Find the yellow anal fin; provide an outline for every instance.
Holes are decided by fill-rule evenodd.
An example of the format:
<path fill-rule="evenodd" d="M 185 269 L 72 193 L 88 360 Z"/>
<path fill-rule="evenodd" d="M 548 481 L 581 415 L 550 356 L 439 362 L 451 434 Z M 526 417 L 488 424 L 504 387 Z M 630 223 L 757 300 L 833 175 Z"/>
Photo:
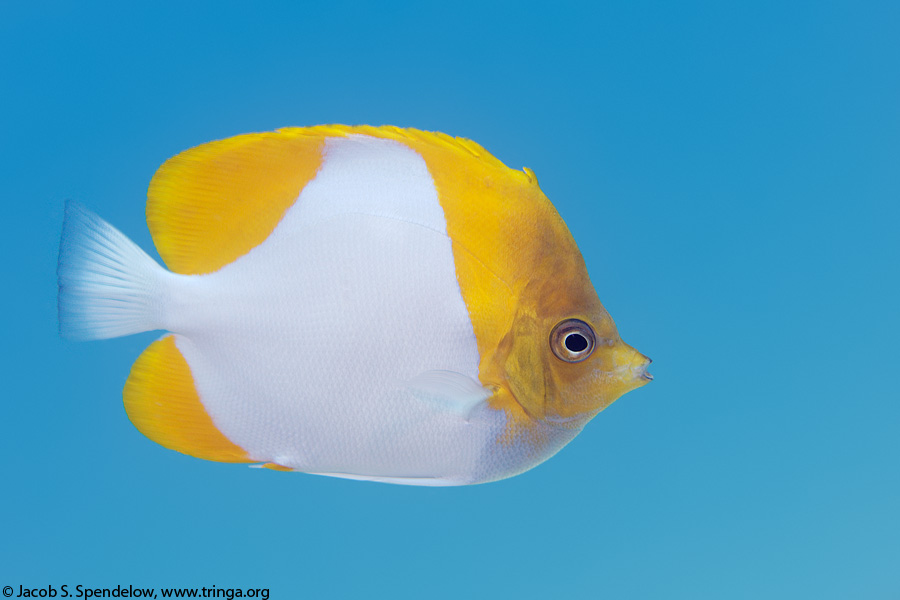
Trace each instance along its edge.
<path fill-rule="evenodd" d="M 189 366 L 175 344 L 175 336 L 169 335 L 150 345 L 134 363 L 124 389 L 124 405 L 129 418 L 141 433 L 162 446 L 202 459 L 224 462 L 252 462 L 245 451 L 225 437 L 216 427 L 200 401 Z"/>
<path fill-rule="evenodd" d="M 293 471 L 293 469 L 272 462 L 268 462 L 260 465 L 261 468 L 266 468 L 274 471 L 289 472 Z"/>
<path fill-rule="evenodd" d="M 148 190 L 147 220 L 155 244 L 162 258 L 172 271 L 183 274 L 204 274 L 213 272 L 232 262 L 265 241 L 321 165 L 324 136 L 298 130 L 248 134 L 212 142 L 184 151 L 165 162 L 154 175 Z"/>

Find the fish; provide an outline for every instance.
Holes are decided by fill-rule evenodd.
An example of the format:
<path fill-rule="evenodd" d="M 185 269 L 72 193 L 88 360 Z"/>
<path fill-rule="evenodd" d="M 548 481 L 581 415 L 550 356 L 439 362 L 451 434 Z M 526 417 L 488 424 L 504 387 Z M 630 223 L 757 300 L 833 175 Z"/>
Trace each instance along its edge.
<path fill-rule="evenodd" d="M 624 342 L 597 295 L 573 236 L 529 169 L 512 170 L 473 141 L 440 133 L 393 127 L 325 125 L 246 134 L 198 145 L 167 160 L 149 181 L 146 222 L 165 268 L 127 237 L 77 201 L 66 201 L 57 272 L 59 328 L 64 339 L 95 340 L 163 330 L 135 361 L 122 391 L 127 417 L 143 435 L 162 446 L 201 459 L 344 478 L 406 485 L 449 486 L 491 482 L 518 475 L 544 462 L 575 438 L 592 418 L 625 393 L 650 382 L 649 359 Z"/>

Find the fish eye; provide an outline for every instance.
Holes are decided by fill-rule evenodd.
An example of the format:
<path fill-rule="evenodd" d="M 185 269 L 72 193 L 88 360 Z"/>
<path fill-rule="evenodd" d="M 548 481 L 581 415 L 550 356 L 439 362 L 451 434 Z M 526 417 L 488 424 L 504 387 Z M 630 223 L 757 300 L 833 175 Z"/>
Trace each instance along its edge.
<path fill-rule="evenodd" d="M 557 324 L 550 333 L 550 346 L 555 356 L 561 360 L 571 363 L 580 362 L 588 358 L 591 354 L 595 345 L 595 335 L 589 324 L 577 319 L 567 319 Z"/>

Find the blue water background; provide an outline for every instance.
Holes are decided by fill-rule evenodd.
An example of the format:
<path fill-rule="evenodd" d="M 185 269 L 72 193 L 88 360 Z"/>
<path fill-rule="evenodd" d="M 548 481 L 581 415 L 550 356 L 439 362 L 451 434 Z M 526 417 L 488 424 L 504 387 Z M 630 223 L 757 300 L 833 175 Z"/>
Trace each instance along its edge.
<path fill-rule="evenodd" d="M 0 11 L 0 159 L 4 329 L 0 410 L 0 585 L 267 587 L 274 598 L 897 598 L 900 591 L 900 395 L 897 388 L 900 291 L 900 5 L 894 2 L 638 1 L 589 3 L 253 2 L 5 3 Z M 257 470 L 187 458 L 151 443 L 133 428 L 122 409 L 121 390 L 131 364 L 156 333 L 83 345 L 59 340 L 56 333 L 55 267 L 64 198 L 83 201 L 149 251 L 153 248 L 143 215 L 146 187 L 158 164 L 185 148 L 238 133 L 329 122 L 409 125 L 474 138 L 512 168 L 531 167 L 579 241 L 596 288 L 625 340 L 653 358 L 656 381 L 613 404 L 557 457 L 527 474 L 501 483 L 457 489 L 417 489 Z"/>

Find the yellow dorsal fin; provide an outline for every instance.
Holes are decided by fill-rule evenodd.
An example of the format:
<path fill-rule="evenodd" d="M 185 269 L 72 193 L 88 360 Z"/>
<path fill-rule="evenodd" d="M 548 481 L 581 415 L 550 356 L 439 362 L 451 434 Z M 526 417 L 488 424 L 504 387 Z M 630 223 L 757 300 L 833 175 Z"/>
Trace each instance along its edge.
<path fill-rule="evenodd" d="M 184 274 L 203 274 L 215 271 L 239 258 L 261 243 L 268 237 L 304 187 L 315 175 L 321 164 L 321 150 L 324 138 L 320 135 L 305 135 L 300 131 L 255 133 L 212 142 L 187 150 L 166 161 L 153 176 L 148 191 L 147 216 L 148 225 L 160 255 L 172 271 Z"/>
<path fill-rule="evenodd" d="M 337 137 L 351 135 L 365 135 L 378 138 L 396 140 L 409 146 L 426 145 L 465 154 L 504 168 L 506 166 L 477 143 L 469 139 L 460 137 L 454 137 L 444 133 L 425 131 L 413 128 L 403 128 L 392 126 L 376 126 L 360 125 L 356 126 L 338 125 L 322 125 L 305 128 L 285 128 L 278 130 L 278 133 L 298 136 L 327 137 Z"/>
<path fill-rule="evenodd" d="M 326 125 L 306 128 L 287 128 L 272 132 L 246 134 L 204 144 L 180 153 L 164 163 L 152 178 L 148 191 L 147 222 L 159 253 L 172 271 L 183 274 L 203 274 L 215 271 L 244 255 L 267 238 L 310 180 L 314 178 L 322 162 L 322 150 L 326 138 L 359 135 L 395 140 L 420 151 L 425 148 L 457 154 L 528 181 L 529 174 L 507 169 L 501 162 L 473 141 L 440 133 L 392 127 Z"/>
<path fill-rule="evenodd" d="M 123 395 L 126 412 L 139 431 L 152 440 L 163 446 L 198 458 L 223 462 L 252 462 L 245 451 L 225 437 L 216 427 L 203 406 L 196 391 L 189 366 L 175 344 L 175 336 L 169 335 L 150 345 L 140 356 L 134 364 L 125 386 Z"/>

